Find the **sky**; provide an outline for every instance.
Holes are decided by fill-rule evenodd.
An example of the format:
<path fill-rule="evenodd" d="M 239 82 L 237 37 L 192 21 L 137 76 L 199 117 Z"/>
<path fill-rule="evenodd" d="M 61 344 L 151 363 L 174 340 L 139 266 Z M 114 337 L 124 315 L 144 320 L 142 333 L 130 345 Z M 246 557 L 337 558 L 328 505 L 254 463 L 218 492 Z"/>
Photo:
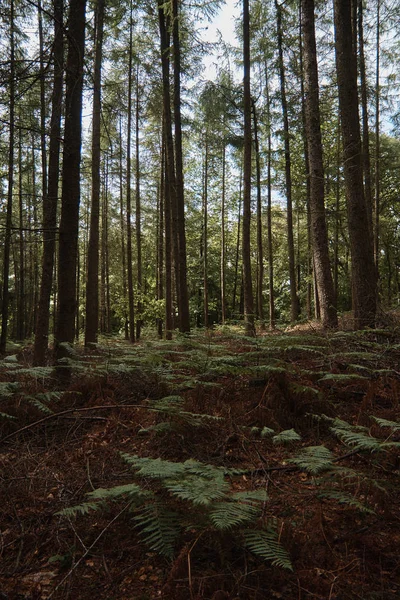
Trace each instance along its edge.
<path fill-rule="evenodd" d="M 215 18 L 210 22 L 204 22 L 202 36 L 207 42 L 217 42 L 219 39 L 218 31 L 222 36 L 222 38 L 225 42 L 234 44 L 235 40 L 234 27 L 235 21 L 235 17 L 238 17 L 240 13 L 240 9 L 238 0 L 225 0 L 225 4 L 221 8 Z M 215 79 L 217 73 L 216 64 L 217 58 L 215 55 L 211 55 L 204 58 L 203 61 L 206 68 L 204 75 L 208 79 Z"/>

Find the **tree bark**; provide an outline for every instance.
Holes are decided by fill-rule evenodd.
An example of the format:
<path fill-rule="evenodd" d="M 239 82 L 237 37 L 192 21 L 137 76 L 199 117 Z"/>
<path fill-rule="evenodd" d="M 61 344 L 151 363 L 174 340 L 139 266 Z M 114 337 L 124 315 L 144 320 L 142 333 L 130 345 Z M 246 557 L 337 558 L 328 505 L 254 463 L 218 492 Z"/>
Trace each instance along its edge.
<path fill-rule="evenodd" d="M 136 70 L 136 86 L 135 135 L 136 157 L 135 180 L 136 178 L 136 213 L 135 217 L 136 229 L 136 247 L 137 253 L 136 257 L 137 263 L 137 306 L 136 329 L 136 339 L 139 340 L 141 335 L 141 327 L 142 323 L 141 319 L 142 305 L 142 244 L 141 221 L 141 204 L 140 181 L 140 144 L 139 131 L 140 113 L 139 90 L 139 63 Z"/>
<path fill-rule="evenodd" d="M 34 365 L 44 365 L 48 342 L 51 292 L 53 285 L 53 275 L 55 268 L 56 231 L 57 217 L 60 153 L 61 122 L 63 85 L 63 59 L 64 51 L 63 28 L 63 0 L 54 0 L 54 35 L 53 54 L 54 58 L 52 100 L 51 99 L 52 110 L 50 124 L 49 158 L 48 173 L 48 188 L 42 190 L 43 196 L 43 249 L 41 283 L 35 333 L 34 354 L 33 361 Z M 56 304 L 54 300 L 54 318 L 55 316 Z"/>
<path fill-rule="evenodd" d="M 221 297 L 221 320 L 223 326 L 226 320 L 226 225 L 225 221 L 226 209 L 226 146 L 225 139 L 223 139 L 222 160 L 222 184 L 221 207 L 221 252 L 220 275 Z"/>
<path fill-rule="evenodd" d="M 80 193 L 81 134 L 82 130 L 82 97 L 85 39 L 85 18 L 86 0 L 71 0 L 70 5 L 68 34 L 69 40 L 66 73 L 65 121 L 62 178 L 62 195 L 59 237 L 58 285 L 59 295 L 56 340 L 57 345 L 63 342 L 73 343 L 75 331 L 75 320 L 77 309 L 76 289 L 77 279 L 78 237 Z M 57 356 L 63 353 L 57 349 Z"/>
<path fill-rule="evenodd" d="M 259 143 L 258 126 L 258 122 L 255 102 L 252 98 L 253 127 L 254 131 L 254 144 L 256 167 L 257 197 L 257 259 L 258 263 L 257 284 L 257 315 L 261 323 L 261 329 L 265 328 L 264 320 L 263 299 L 264 264 L 263 242 L 262 231 L 262 202 L 261 179 L 261 169 Z"/>
<path fill-rule="evenodd" d="M 2 306 L 2 326 L 0 340 L 0 354 L 4 354 L 6 350 L 7 335 L 8 329 L 9 303 L 9 281 L 10 259 L 12 223 L 13 199 L 14 177 L 14 151 L 15 139 L 14 141 L 15 128 L 14 124 L 15 118 L 15 49 L 14 0 L 11 0 L 10 7 L 10 31 L 9 35 L 10 47 L 9 97 L 9 122 L 8 159 L 8 186 L 4 246 L 3 273 Z"/>
<path fill-rule="evenodd" d="M 361 156 L 361 146 L 360 127 L 358 111 L 357 68 L 352 42 L 351 7 L 347 0 L 335 0 L 334 5 L 336 56 L 336 62 L 343 144 L 344 172 L 347 202 L 348 222 L 352 264 L 352 296 L 354 315 L 354 327 L 358 329 L 370 326 L 374 326 L 376 309 L 376 279 L 372 245 L 370 241 L 367 212 L 363 189 L 363 178 Z"/>
<path fill-rule="evenodd" d="M 304 48 L 305 100 L 305 113 L 310 185 L 310 200 L 311 234 L 314 262 L 322 322 L 323 326 L 327 328 L 337 328 L 338 324 L 334 289 L 330 265 L 324 198 L 324 175 L 320 119 L 319 104 L 319 90 L 315 30 L 314 9 L 314 0 L 302 0 L 302 25 Z"/>
<path fill-rule="evenodd" d="M 250 63 L 250 27 L 249 0 L 243 0 L 243 67 L 244 71 L 243 82 L 244 118 L 244 145 L 243 168 L 243 215 L 242 238 L 243 279 L 244 297 L 244 308 L 245 330 L 246 335 L 251 336 L 255 336 L 254 314 L 254 305 L 252 283 L 251 260 L 251 195 L 252 147 L 251 116 Z"/>
<path fill-rule="evenodd" d="M 85 345 L 97 342 L 99 319 L 99 291 L 98 287 L 99 275 L 99 238 L 100 184 L 101 132 L 101 80 L 102 58 L 104 11 L 104 0 L 97 0 L 95 19 L 95 51 L 94 74 L 93 105 L 92 132 L 92 155 L 91 174 L 92 180 L 90 226 L 88 253 L 86 296 L 85 327 Z"/>
<path fill-rule="evenodd" d="M 131 343 L 135 343 L 135 326 L 133 277 L 132 250 L 131 199 L 131 139 L 132 117 L 132 100 L 133 74 L 132 70 L 133 56 L 133 7 L 131 0 L 130 9 L 130 27 L 129 50 L 128 82 L 127 139 L 126 174 L 126 207 L 127 229 L 127 276 L 128 290 L 129 338 Z"/>
<path fill-rule="evenodd" d="M 188 295 L 187 280 L 186 238 L 185 227 L 184 187 L 183 172 L 182 134 L 181 113 L 181 85 L 180 81 L 181 73 L 181 52 L 179 22 L 180 17 L 179 12 L 179 0 L 172 0 L 173 20 L 172 36 L 173 40 L 174 78 L 174 93 L 173 97 L 174 113 L 175 139 L 176 194 L 177 222 L 179 260 L 176 276 L 179 280 L 178 293 L 178 303 L 180 330 L 183 333 L 190 331 L 190 321 Z"/>
<path fill-rule="evenodd" d="M 293 225 L 292 190 L 291 163 L 288 111 L 286 93 L 285 70 L 283 55 L 282 9 L 280 4 L 275 0 L 275 4 L 277 13 L 277 33 L 279 61 L 280 83 L 281 101 L 284 130 L 285 166 L 286 191 L 287 203 L 287 226 L 288 248 L 289 271 L 291 306 L 291 322 L 293 323 L 298 319 L 300 310 L 299 299 L 297 295 L 295 267 L 295 253 L 294 248 Z"/>

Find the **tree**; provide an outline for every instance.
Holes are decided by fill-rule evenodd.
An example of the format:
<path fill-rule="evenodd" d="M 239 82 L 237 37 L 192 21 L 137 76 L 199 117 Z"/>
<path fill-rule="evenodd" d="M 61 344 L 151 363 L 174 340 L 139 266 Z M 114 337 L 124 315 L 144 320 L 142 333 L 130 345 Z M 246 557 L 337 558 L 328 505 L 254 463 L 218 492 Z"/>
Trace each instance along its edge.
<path fill-rule="evenodd" d="M 314 18 L 314 0 L 302 0 L 302 27 L 304 47 L 305 101 L 305 114 L 310 186 L 310 207 L 311 229 L 314 264 L 322 322 L 325 327 L 336 328 L 338 324 L 334 289 L 330 265 L 324 201 L 324 176 L 319 103 L 319 90 Z"/>
<path fill-rule="evenodd" d="M 6 350 L 9 312 L 9 281 L 10 261 L 12 222 L 13 199 L 14 177 L 14 162 L 15 142 L 14 138 L 15 132 L 15 35 L 14 8 L 14 1 L 11 0 L 10 7 L 10 24 L 9 41 L 10 45 L 9 74 L 9 129 L 8 152 L 8 184 L 4 250 L 3 275 L 2 302 L 2 325 L 0 341 L 0 354 L 4 354 Z"/>
<path fill-rule="evenodd" d="M 376 279 L 372 244 L 370 240 L 367 211 L 363 188 L 363 178 L 361 158 L 361 147 L 360 126 L 358 114 L 357 68 L 352 35 L 351 6 L 347 0 L 334 0 L 336 63 L 340 113 L 343 143 L 344 172 L 347 204 L 348 223 L 352 263 L 352 299 L 354 314 L 354 327 L 358 329 L 370 326 L 374 326 L 376 309 Z"/>
<path fill-rule="evenodd" d="M 243 68 L 244 72 L 243 83 L 244 130 L 243 180 L 243 214 L 242 237 L 243 278 L 244 298 L 244 307 L 245 327 L 246 335 L 255 336 L 254 317 L 254 305 L 252 284 L 251 261 L 251 241 L 250 237 L 251 221 L 251 176 L 252 166 L 251 157 L 252 153 L 251 108 L 250 71 L 250 27 L 249 0 L 243 0 Z"/>
<path fill-rule="evenodd" d="M 96 342 L 97 340 L 99 316 L 99 289 L 98 285 L 99 257 L 99 219 L 100 197 L 101 123 L 101 79 L 104 9 L 104 0 L 97 0 L 95 20 L 95 51 L 93 93 L 92 143 L 92 162 L 91 167 L 92 183 L 90 226 L 88 254 L 86 294 L 85 329 L 85 345 Z"/>
<path fill-rule="evenodd" d="M 59 295 L 56 340 L 58 357 L 62 354 L 60 344 L 64 342 L 73 343 L 75 335 L 75 323 L 77 304 L 76 294 L 78 247 L 80 188 L 81 141 L 82 129 L 82 99 L 85 38 L 85 18 L 86 0 L 71 0 L 69 13 L 68 28 L 68 52 L 66 68 L 66 84 L 64 141 L 62 177 L 61 214 L 59 233 L 58 288 Z"/>
<path fill-rule="evenodd" d="M 41 282 L 35 334 L 34 351 L 34 365 L 43 365 L 48 344 L 49 322 L 49 308 L 53 279 L 56 239 L 55 234 L 56 230 L 58 197 L 60 153 L 61 121 L 63 86 L 63 62 L 64 50 L 63 27 L 63 0 L 54 0 L 54 33 L 53 56 L 53 83 L 52 90 L 49 151 L 48 179 L 48 188 L 43 187 L 43 249 Z"/>

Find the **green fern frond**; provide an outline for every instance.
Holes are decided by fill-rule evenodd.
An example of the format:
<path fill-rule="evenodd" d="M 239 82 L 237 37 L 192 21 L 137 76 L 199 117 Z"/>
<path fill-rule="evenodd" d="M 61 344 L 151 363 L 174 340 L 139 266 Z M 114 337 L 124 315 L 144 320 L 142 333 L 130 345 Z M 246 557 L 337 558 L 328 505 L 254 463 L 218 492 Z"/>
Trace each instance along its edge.
<path fill-rule="evenodd" d="M 381 443 L 378 439 L 366 434 L 366 428 L 358 426 L 353 426 L 339 419 L 334 419 L 331 429 L 337 437 L 343 441 L 346 445 L 355 446 L 355 449 L 363 450 L 378 451 L 381 447 Z"/>
<path fill-rule="evenodd" d="M 354 383 L 358 381 L 366 381 L 368 378 L 359 374 L 342 374 L 328 373 L 318 380 L 319 382 L 330 381 L 328 382 L 346 383 L 351 384 L 349 383 Z"/>
<path fill-rule="evenodd" d="M 202 477 L 194 475 L 188 475 L 180 481 L 176 480 L 166 480 L 164 484 L 166 488 L 170 492 L 175 496 L 183 500 L 187 500 L 191 502 L 195 505 L 207 505 L 216 500 L 225 498 L 230 488 L 229 484 L 223 479 L 223 474 L 219 474 L 219 476 L 211 478 Z"/>
<path fill-rule="evenodd" d="M 7 413 L 0 412 L 0 418 L 8 419 L 11 420 L 15 420 L 16 418 L 15 416 L 7 414 Z"/>
<path fill-rule="evenodd" d="M 137 522 L 136 527 L 140 528 L 140 534 L 150 549 L 170 559 L 173 558 L 176 542 L 181 532 L 181 518 L 179 514 L 168 509 L 165 505 L 160 502 L 155 502 L 141 509 L 133 519 Z"/>
<path fill-rule="evenodd" d="M 166 422 L 161 422 L 154 425 L 152 425 L 146 428 L 141 428 L 138 432 L 138 434 L 143 435 L 144 435 L 151 432 L 160 433 L 160 434 L 170 432 L 176 429 L 176 425 L 175 424 L 168 421 Z"/>
<path fill-rule="evenodd" d="M 382 418 L 374 417 L 376 416 L 371 416 L 372 419 L 381 427 L 388 427 L 392 429 L 394 431 L 396 431 L 400 430 L 400 423 L 398 422 L 387 420 Z"/>
<path fill-rule="evenodd" d="M 160 459 L 161 458 L 154 459 L 147 457 L 140 457 L 136 455 L 131 455 L 124 453 L 120 453 L 123 459 L 134 468 L 138 470 L 137 475 L 144 477 L 148 477 L 157 479 L 161 479 L 177 477 L 185 473 L 186 468 L 184 463 L 177 463 Z"/>
<path fill-rule="evenodd" d="M 19 391 L 20 385 L 18 382 L 0 382 L 0 398 L 4 399 L 12 397 L 13 395 Z"/>
<path fill-rule="evenodd" d="M 298 455 L 287 461 L 295 464 L 301 469 L 313 475 L 316 475 L 324 471 L 331 469 L 333 465 L 332 461 L 333 455 L 325 446 L 310 446 L 303 449 Z"/>
<path fill-rule="evenodd" d="M 54 374 L 54 367 L 50 367 L 36 366 L 38 367 L 23 368 L 16 370 L 12 371 L 12 375 L 27 375 L 34 378 L 47 379 L 51 378 Z"/>
<path fill-rule="evenodd" d="M 260 434 L 261 437 L 264 438 L 270 435 L 272 435 L 276 432 L 274 430 L 268 427 L 264 426 L 261 431 Z"/>
<path fill-rule="evenodd" d="M 290 430 L 285 430 L 274 436 L 273 436 L 272 440 L 274 444 L 280 444 L 280 443 L 284 444 L 294 442 L 301 440 L 301 436 L 293 429 L 288 429 Z"/>
<path fill-rule="evenodd" d="M 170 414 L 174 414 L 180 411 L 184 404 L 184 400 L 181 396 L 177 395 L 172 395 L 163 398 L 151 404 L 151 408 L 153 408 L 159 411 L 164 412 Z"/>
<path fill-rule="evenodd" d="M 271 562 L 273 565 L 293 571 L 293 569 L 288 552 L 279 544 L 277 533 L 272 530 L 251 530 L 244 530 L 242 533 L 244 544 L 251 552 L 260 557 Z"/>
<path fill-rule="evenodd" d="M 53 411 L 45 404 L 39 400 L 37 396 L 26 396 L 23 398 L 29 402 L 29 403 L 37 408 L 42 412 L 46 414 L 53 414 Z"/>
<path fill-rule="evenodd" d="M 350 506 L 359 510 L 365 513 L 374 514 L 374 511 L 366 506 L 355 498 L 353 495 L 345 493 L 340 491 L 331 490 L 327 490 L 319 493 L 318 496 L 320 498 L 324 498 L 334 500 L 340 504 L 344 504 Z"/>
<path fill-rule="evenodd" d="M 244 523 L 258 519 L 261 513 L 261 507 L 253 504 L 244 504 L 237 502 L 224 501 L 216 504 L 214 508 L 212 508 L 209 515 L 212 522 L 216 529 L 223 530 L 230 529 L 241 525 Z"/>
<path fill-rule="evenodd" d="M 151 492 L 144 490 L 138 485 L 134 483 L 129 484 L 121 485 L 110 488 L 99 488 L 87 494 L 87 497 L 97 500 L 115 500 L 123 496 L 127 496 L 131 498 L 139 498 L 152 496 Z"/>
<path fill-rule="evenodd" d="M 83 515 L 88 513 L 92 510 L 98 510 L 101 505 L 95 502 L 84 502 L 82 504 L 66 508 L 56 513 L 57 514 L 63 516 L 70 517 L 74 517 L 79 514 Z"/>

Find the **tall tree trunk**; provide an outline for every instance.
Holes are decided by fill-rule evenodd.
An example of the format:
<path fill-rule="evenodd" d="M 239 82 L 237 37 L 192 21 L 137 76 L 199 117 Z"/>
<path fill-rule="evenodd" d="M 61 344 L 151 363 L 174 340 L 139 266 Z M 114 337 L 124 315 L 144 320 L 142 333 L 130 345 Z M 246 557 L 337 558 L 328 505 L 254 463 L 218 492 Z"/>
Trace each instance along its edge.
<path fill-rule="evenodd" d="M 222 185 L 221 208 L 221 253 L 220 274 L 221 296 L 221 321 L 224 326 L 226 319 L 226 226 L 225 222 L 226 204 L 226 146 L 225 139 L 223 139 L 222 172 Z"/>
<path fill-rule="evenodd" d="M 242 202 L 242 191 L 243 169 L 243 161 L 241 161 L 241 167 L 239 179 L 239 204 L 238 208 L 237 231 L 236 248 L 235 261 L 234 284 L 233 288 L 232 307 L 232 312 L 234 315 L 236 308 L 236 302 L 237 290 L 239 267 L 240 243 L 241 224 Z"/>
<path fill-rule="evenodd" d="M 182 136 L 181 111 L 181 85 L 180 81 L 181 73 L 181 52 L 179 24 L 180 20 L 179 9 L 179 0 L 172 0 L 173 18 L 173 27 L 172 31 L 173 43 L 174 73 L 174 115 L 175 137 L 176 193 L 176 200 L 177 214 L 179 259 L 178 270 L 175 276 L 179 278 L 178 292 L 179 290 L 178 303 L 180 330 L 183 333 L 190 331 L 190 322 L 187 279 L 187 269 L 186 246 L 184 194 L 183 169 Z"/>
<path fill-rule="evenodd" d="M 203 298 L 204 320 L 204 327 L 209 328 L 209 322 L 208 315 L 209 311 L 208 300 L 208 159 L 209 155 L 208 150 L 208 132 L 205 133 L 205 146 L 204 169 L 203 198 L 203 238 L 202 242 L 203 264 Z"/>
<path fill-rule="evenodd" d="M 179 262 L 176 231 L 177 229 L 176 223 L 177 219 L 176 214 L 176 190 L 175 167 L 174 149 L 172 131 L 171 100 L 170 95 L 169 67 L 170 63 L 169 57 L 170 44 L 163 1 L 158 0 L 158 8 L 160 39 L 161 62 L 162 66 L 163 98 L 163 126 L 165 141 L 165 255 L 166 282 L 165 284 L 166 302 L 166 313 L 165 317 L 166 339 L 171 339 L 173 329 L 172 302 L 172 254 L 173 252 L 176 272 Z M 179 286 L 179 278 L 175 277 L 177 281 Z"/>
<path fill-rule="evenodd" d="M 359 64 L 361 91 L 362 125 L 362 137 L 364 188 L 369 229 L 371 238 L 373 237 L 372 196 L 371 169 L 370 150 L 368 112 L 367 83 L 365 59 L 364 46 L 363 10 L 363 0 L 357 0 L 358 6 L 358 29 L 359 51 Z"/>
<path fill-rule="evenodd" d="M 322 322 L 323 326 L 329 328 L 337 328 L 338 324 L 334 289 L 330 265 L 324 199 L 324 176 L 319 106 L 319 90 L 314 18 L 314 0 L 302 0 L 302 24 L 304 47 L 305 99 L 305 109 L 306 131 L 309 161 L 310 193 L 311 231 L 314 264 Z"/>
<path fill-rule="evenodd" d="M 90 227 L 87 263 L 86 305 L 85 316 L 85 345 L 97 342 L 99 319 L 99 291 L 98 287 L 99 275 L 99 234 L 100 190 L 100 164 L 101 142 L 101 80 L 102 58 L 104 11 L 104 0 L 97 0 L 95 18 L 95 49 L 93 95 L 92 140 L 92 156 L 91 173 L 92 183 L 90 217 Z"/>
<path fill-rule="evenodd" d="M 262 203 L 261 180 L 261 169 L 259 143 L 258 128 L 258 122 L 255 102 L 252 98 L 253 127 L 254 129 L 254 143 L 256 166 L 257 196 L 257 247 L 258 267 L 257 290 L 257 315 L 261 323 L 261 329 L 265 328 L 264 320 L 263 299 L 264 262 L 262 226 Z"/>
<path fill-rule="evenodd" d="M 346 189 L 349 233 L 352 262 L 352 295 L 354 315 L 354 325 L 356 329 L 375 325 L 376 301 L 376 279 L 372 245 L 370 241 L 367 212 L 363 189 L 363 178 L 361 158 L 361 143 L 358 107 L 357 72 L 356 57 L 353 50 L 351 20 L 351 7 L 347 0 L 334 0 L 336 56 L 336 62 L 343 144 L 345 185 Z"/>
<path fill-rule="evenodd" d="M 127 278 L 126 259 L 125 236 L 125 228 L 126 226 L 124 218 L 124 204 L 123 200 L 124 196 L 123 175 L 123 155 L 122 132 L 122 119 L 120 119 L 119 130 L 119 188 L 120 220 L 121 242 L 121 256 L 122 278 L 123 311 L 123 323 L 125 340 L 129 340 L 129 323 L 127 309 Z"/>
<path fill-rule="evenodd" d="M 137 253 L 136 257 L 137 263 L 137 296 L 138 294 L 137 305 L 136 334 L 137 341 L 139 340 L 141 335 L 141 327 L 142 323 L 141 319 L 142 307 L 142 246 L 141 219 L 141 205 L 140 182 L 140 148 L 139 129 L 140 113 L 139 90 L 139 63 L 136 70 L 136 89 L 135 134 L 136 156 L 136 167 L 135 171 L 136 185 L 136 216 L 135 220 L 136 224 L 136 247 Z"/>
<path fill-rule="evenodd" d="M 164 226 L 165 180 L 165 144 L 164 135 L 162 134 L 160 158 L 161 158 L 160 178 L 158 187 L 159 191 L 158 196 L 158 213 L 157 256 L 157 299 L 161 301 L 164 297 Z M 161 340 L 163 336 L 163 318 L 157 318 L 157 326 L 158 336 Z"/>
<path fill-rule="evenodd" d="M 243 278 L 245 333 L 249 336 L 255 336 L 254 313 L 254 306 L 252 282 L 251 261 L 251 189 L 252 153 L 251 109 L 250 68 L 251 64 L 250 59 L 250 27 L 249 0 L 243 0 L 243 67 L 244 71 L 243 82 L 244 122 L 244 145 L 243 168 L 243 215 L 242 238 Z"/>
<path fill-rule="evenodd" d="M 295 256 L 293 232 L 292 182 L 291 169 L 290 139 L 289 134 L 288 108 L 286 94 L 285 71 L 283 52 L 282 12 L 281 5 L 275 0 L 275 4 L 277 13 L 277 33 L 279 61 L 280 83 L 282 113 L 284 129 L 285 169 L 287 208 L 287 226 L 288 248 L 289 271 L 291 306 L 291 322 L 293 323 L 298 319 L 300 310 L 299 299 L 297 295 L 295 267 Z"/>
<path fill-rule="evenodd" d="M 22 138 L 22 130 L 19 128 L 18 153 L 18 160 L 19 182 L 18 186 L 19 190 L 18 196 L 19 200 L 19 254 L 18 285 L 17 312 L 17 336 L 18 340 L 23 340 L 25 336 L 25 281 L 25 256 L 24 223 L 23 181 Z"/>
<path fill-rule="evenodd" d="M 268 263 L 268 276 L 269 298 L 269 327 L 272 331 L 275 327 L 274 285 L 273 251 L 272 230 L 272 144 L 272 130 L 271 109 L 269 83 L 269 77 L 267 60 L 265 59 L 264 71 L 266 80 L 265 85 L 267 121 L 268 132 L 267 147 L 267 231 L 268 237 L 267 241 Z"/>
<path fill-rule="evenodd" d="M 128 293 L 129 315 L 129 338 L 132 344 L 135 342 L 134 301 L 132 251 L 132 236 L 131 213 L 132 209 L 131 204 L 131 139 L 132 117 L 133 58 L 133 8 L 131 0 L 130 9 L 130 27 L 129 50 L 128 83 L 128 102 L 127 137 L 126 174 L 126 207 L 127 229 L 127 273 Z"/>
<path fill-rule="evenodd" d="M 65 121 L 62 178 L 62 190 L 61 213 L 59 235 L 58 287 L 59 291 L 58 312 L 58 318 L 56 336 L 57 345 L 63 342 L 73 343 L 75 331 L 75 321 L 77 309 L 76 289 L 77 279 L 78 239 L 80 192 L 81 134 L 82 130 L 82 97 L 85 39 L 85 18 L 86 0 L 71 0 L 70 5 L 68 34 L 69 40 L 66 73 Z M 57 355 L 62 355 L 58 348 Z"/>
<path fill-rule="evenodd" d="M 10 50 L 9 92 L 9 129 L 8 152 L 8 181 L 7 202 L 4 245 L 3 274 L 2 307 L 2 327 L 0 339 L 0 354 L 4 354 L 6 350 L 9 310 L 9 280 L 12 221 L 13 199 L 14 175 L 14 139 L 15 127 L 14 123 L 15 119 L 15 61 L 14 0 L 11 0 L 10 7 L 10 30 L 9 34 Z"/>
<path fill-rule="evenodd" d="M 33 361 L 35 365 L 45 365 L 45 356 L 48 344 L 50 309 L 50 302 L 55 264 L 56 230 L 59 177 L 60 147 L 62 102 L 63 88 L 63 56 L 64 52 L 63 31 L 63 0 L 54 0 L 54 42 L 53 47 L 54 65 L 53 69 L 52 110 L 50 125 L 49 161 L 48 172 L 48 189 L 43 188 L 43 250 L 41 283 L 35 333 L 34 354 Z M 54 302 L 54 319 L 55 317 L 55 300 Z M 42 151 L 42 165 L 44 160 Z"/>
<path fill-rule="evenodd" d="M 377 12 L 376 35 L 376 70 L 375 93 L 375 195 L 374 218 L 374 258 L 375 262 L 377 279 L 379 279 L 379 229 L 380 225 L 379 221 L 380 213 L 380 7 L 381 0 L 377 0 Z"/>

